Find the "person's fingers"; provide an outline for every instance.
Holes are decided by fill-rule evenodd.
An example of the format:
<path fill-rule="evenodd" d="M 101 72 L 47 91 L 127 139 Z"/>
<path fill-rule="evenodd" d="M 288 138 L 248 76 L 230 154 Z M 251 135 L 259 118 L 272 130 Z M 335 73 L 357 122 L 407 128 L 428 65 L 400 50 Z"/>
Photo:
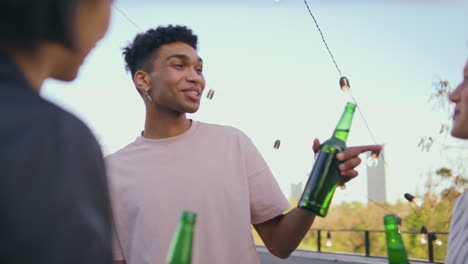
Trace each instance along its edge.
<path fill-rule="evenodd" d="M 354 170 L 350 170 L 341 174 L 342 176 L 339 184 L 340 186 L 345 184 L 347 182 L 358 176 L 358 172 Z M 346 175 L 343 175 L 344 174 Z"/>
<path fill-rule="evenodd" d="M 367 151 L 381 151 L 383 146 L 379 145 L 367 145 L 365 146 L 358 146 L 350 147 L 341 152 L 336 155 L 337 159 L 343 161 L 356 157 L 360 154 Z"/>
<path fill-rule="evenodd" d="M 353 158 L 352 158 L 343 162 L 339 165 L 339 168 L 340 172 L 344 172 L 350 170 L 354 170 L 360 163 L 361 165 L 361 160 L 359 157 L 355 157 Z"/>
<path fill-rule="evenodd" d="M 317 138 L 315 139 L 314 140 L 313 145 L 313 149 L 314 153 L 317 153 L 320 147 L 320 142 Z"/>

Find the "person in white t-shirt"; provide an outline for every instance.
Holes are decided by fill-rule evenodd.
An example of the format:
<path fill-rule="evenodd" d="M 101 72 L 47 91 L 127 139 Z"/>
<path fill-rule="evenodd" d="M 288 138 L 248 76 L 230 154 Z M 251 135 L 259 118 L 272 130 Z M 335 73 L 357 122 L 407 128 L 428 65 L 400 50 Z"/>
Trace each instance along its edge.
<path fill-rule="evenodd" d="M 466 264 L 468 261 L 468 192 L 464 192 L 460 197 L 459 196 L 454 204 L 450 228 L 448 247 L 445 263 L 450 264 Z M 449 96 L 449 99 L 456 104 L 453 116 L 453 124 L 451 132 L 451 135 L 457 138 L 464 139 L 468 139 L 468 60 L 463 71 L 463 80 Z"/>
<path fill-rule="evenodd" d="M 177 224 L 182 211 L 187 210 L 197 213 L 192 260 L 193 264 L 249 264 L 260 263 L 252 237 L 251 230 L 252 224 L 270 252 L 281 258 L 286 258 L 294 251 L 309 229 L 316 216 L 297 208 L 284 213 L 290 207 L 266 163 L 250 139 L 241 131 L 232 127 L 204 123 L 188 119 L 185 114 L 198 111 L 205 84 L 202 59 L 197 54 L 197 38 L 188 27 L 171 25 L 149 30 L 136 36 L 135 40 L 123 50 L 126 64 L 133 77 L 133 81 L 146 106 L 146 117 L 144 131 L 135 141 L 106 158 L 111 188 L 116 234 L 114 258 L 117 263 L 142 264 L 148 263 L 159 264 L 164 263 Z M 358 175 L 354 169 L 360 162 L 358 155 L 364 151 L 380 150 L 382 146 L 371 146 L 351 147 L 337 156 L 343 162 L 340 167 L 344 182 Z M 320 143 L 315 139 L 313 149 L 317 150 Z"/>

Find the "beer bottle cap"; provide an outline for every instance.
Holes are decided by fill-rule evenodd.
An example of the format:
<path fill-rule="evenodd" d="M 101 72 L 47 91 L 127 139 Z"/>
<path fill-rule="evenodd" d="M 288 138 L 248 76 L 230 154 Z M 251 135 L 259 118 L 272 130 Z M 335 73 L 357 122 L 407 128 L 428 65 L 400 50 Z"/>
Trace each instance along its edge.
<path fill-rule="evenodd" d="M 350 111 L 353 112 L 355 111 L 356 106 L 357 105 L 351 102 L 348 102 L 346 105 L 345 109 Z"/>
<path fill-rule="evenodd" d="M 181 218 L 186 221 L 190 222 L 195 223 L 196 217 L 196 213 L 188 211 L 183 211 L 182 216 Z"/>
<path fill-rule="evenodd" d="M 395 218 L 397 218 L 395 214 L 387 214 L 389 215 L 385 215 L 384 218 L 384 222 L 385 224 L 390 223 L 396 223 L 397 221 L 397 219 Z"/>

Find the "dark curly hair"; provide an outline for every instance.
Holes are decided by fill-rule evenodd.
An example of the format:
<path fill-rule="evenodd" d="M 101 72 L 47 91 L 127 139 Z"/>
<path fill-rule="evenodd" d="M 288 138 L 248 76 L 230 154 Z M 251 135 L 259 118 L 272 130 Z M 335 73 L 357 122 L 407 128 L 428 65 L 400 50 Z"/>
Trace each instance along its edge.
<path fill-rule="evenodd" d="M 193 31 L 185 26 L 177 26 L 169 25 L 167 26 L 160 26 L 155 29 L 150 29 L 143 33 L 138 34 L 133 41 L 133 42 L 123 49 L 123 54 L 125 61 L 127 70 L 131 72 L 133 78 L 134 74 L 139 70 L 149 71 L 150 67 L 149 63 L 162 45 L 177 42 L 182 42 L 187 44 L 197 50 L 198 37 L 191 32 Z"/>

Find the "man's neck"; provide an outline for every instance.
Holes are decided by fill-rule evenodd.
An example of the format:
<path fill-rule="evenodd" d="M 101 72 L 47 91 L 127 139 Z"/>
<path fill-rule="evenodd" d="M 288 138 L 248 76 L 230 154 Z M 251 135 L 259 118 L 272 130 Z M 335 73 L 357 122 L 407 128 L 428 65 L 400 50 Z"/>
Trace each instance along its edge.
<path fill-rule="evenodd" d="M 191 126 L 192 121 L 187 118 L 185 113 L 181 114 L 166 114 L 156 113 L 153 111 L 148 111 L 147 109 L 145 124 L 145 128 L 143 134 L 144 138 L 155 139 L 160 139 L 174 137 L 182 134 L 189 130 Z"/>

